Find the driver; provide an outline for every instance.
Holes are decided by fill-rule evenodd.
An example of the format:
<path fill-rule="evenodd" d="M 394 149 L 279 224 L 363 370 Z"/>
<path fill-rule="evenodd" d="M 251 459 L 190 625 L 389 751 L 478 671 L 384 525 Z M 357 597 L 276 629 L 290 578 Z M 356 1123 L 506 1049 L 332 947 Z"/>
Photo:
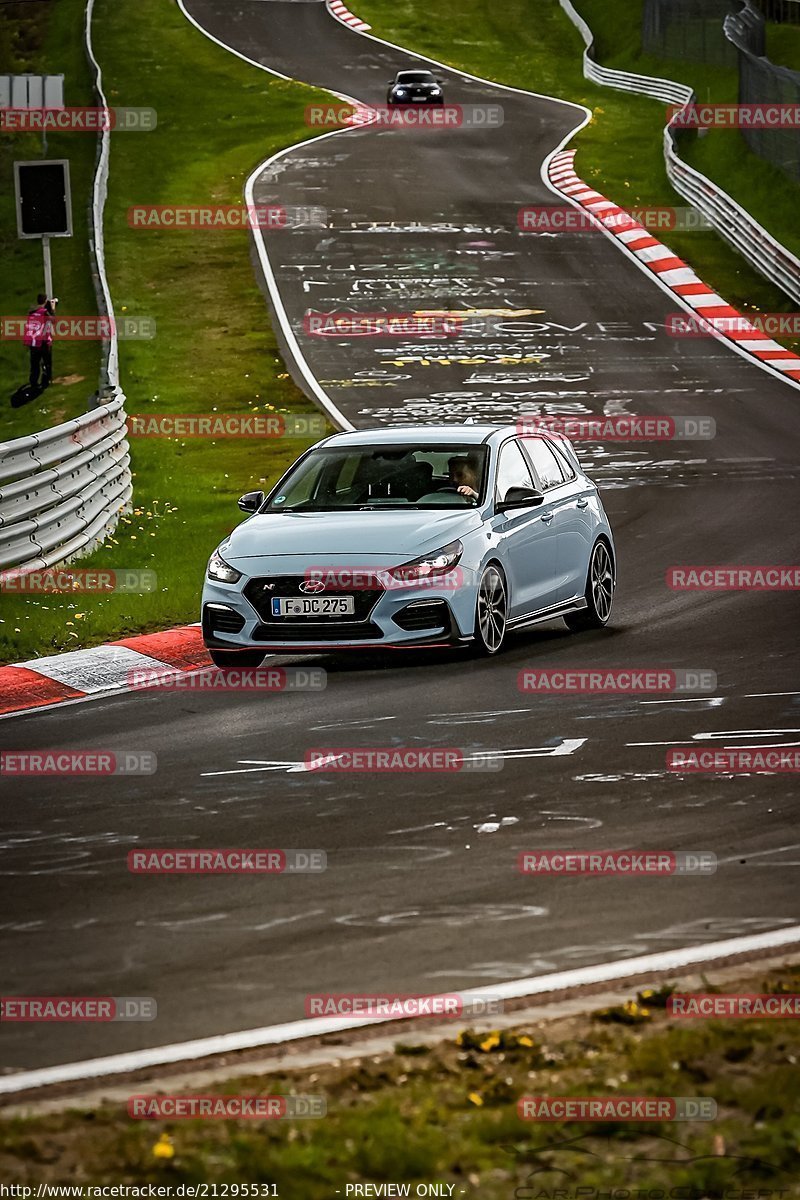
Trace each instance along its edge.
<path fill-rule="evenodd" d="M 478 482 L 477 473 L 474 463 L 470 461 L 468 457 L 452 457 L 448 462 L 448 467 L 451 484 L 456 489 L 458 493 L 472 499 L 477 500 L 478 496 L 477 486 Z"/>

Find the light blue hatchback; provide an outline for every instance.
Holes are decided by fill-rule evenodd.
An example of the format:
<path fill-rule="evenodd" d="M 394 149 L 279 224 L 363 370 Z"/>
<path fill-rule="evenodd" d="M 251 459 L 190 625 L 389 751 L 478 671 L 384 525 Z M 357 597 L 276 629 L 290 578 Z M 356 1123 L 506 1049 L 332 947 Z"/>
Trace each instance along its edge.
<path fill-rule="evenodd" d="M 512 426 L 443 425 L 376 429 L 333 435 L 307 450 L 269 493 L 251 492 L 241 498 L 238 507 L 252 515 L 222 542 L 209 559 L 202 601 L 203 638 L 216 665 L 256 666 L 266 652 L 302 652 L 470 644 L 483 654 L 497 654 L 509 631 L 561 616 L 575 632 L 605 626 L 611 614 L 617 575 L 613 536 L 595 484 L 584 473 L 570 441 L 552 432 L 521 437 Z"/>

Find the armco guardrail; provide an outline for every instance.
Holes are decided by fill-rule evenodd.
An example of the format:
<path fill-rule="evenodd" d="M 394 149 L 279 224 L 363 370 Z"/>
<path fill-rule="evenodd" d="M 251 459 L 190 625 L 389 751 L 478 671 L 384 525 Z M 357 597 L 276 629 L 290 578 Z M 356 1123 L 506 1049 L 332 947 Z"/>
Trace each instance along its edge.
<path fill-rule="evenodd" d="M 667 127 L 664 134 L 664 149 L 668 175 L 675 190 L 708 217 L 721 236 L 745 258 L 765 277 L 779 287 L 796 302 L 800 302 L 800 261 L 724 191 L 703 175 L 686 164 L 677 153 L 671 128 Z"/>
<path fill-rule="evenodd" d="M 800 302 L 800 260 L 771 235 L 721 188 L 679 157 L 674 127 L 669 123 L 664 132 L 664 151 L 667 174 L 674 189 L 703 213 L 723 238 L 766 278 L 782 289 L 796 302 Z M 584 76 L 596 84 L 648 96 L 670 105 L 684 107 L 696 99 L 691 87 L 669 80 L 630 73 L 600 66 L 593 57 L 593 34 L 570 0 L 560 0 L 561 7 L 580 31 L 585 44 L 583 59 Z"/>
<path fill-rule="evenodd" d="M 123 396 L 120 392 L 109 404 L 45 431 L 10 441 L 0 447 L 0 568 L 27 571 L 51 566 L 93 549 L 115 525 L 120 514 L 129 503 L 132 489 Z"/>
<path fill-rule="evenodd" d="M 587 23 L 574 7 L 570 0 L 560 0 L 561 6 L 582 35 L 585 45 L 583 60 L 584 76 L 599 85 L 651 96 L 668 104 L 685 105 L 693 96 L 692 89 L 685 85 L 661 78 L 640 75 L 603 67 L 596 62 L 593 55 L 594 37 Z"/>
<path fill-rule="evenodd" d="M 106 402 L 77 418 L 38 433 L 0 444 L 0 569 L 22 571 L 41 569 L 92 551 L 114 529 L 122 511 L 130 504 L 132 489 L 124 400 L 118 381 L 117 337 L 115 331 L 104 345 L 101 391 Z M 99 311 L 113 321 L 114 315 L 104 262 L 103 215 L 107 188 L 110 145 L 108 131 L 102 133 L 93 186 L 91 250 L 95 269 Z M 94 0 L 86 0 L 85 49 L 94 68 L 99 104 L 106 106 L 100 70 L 92 50 L 91 27 Z"/>
<path fill-rule="evenodd" d="M 101 130 L 98 142 L 98 154 L 93 184 L 90 250 L 94 268 L 96 293 L 99 313 L 109 318 L 112 334 L 103 343 L 103 377 L 100 390 L 119 388 L 118 342 L 114 320 L 114 311 L 105 266 L 103 214 L 107 195 L 110 153 L 110 129 Z M 107 101 L 103 87 L 101 68 L 94 54 L 92 38 L 92 20 L 95 0 L 86 0 L 84 34 L 85 50 L 94 74 L 94 85 L 99 105 L 107 109 Z"/>

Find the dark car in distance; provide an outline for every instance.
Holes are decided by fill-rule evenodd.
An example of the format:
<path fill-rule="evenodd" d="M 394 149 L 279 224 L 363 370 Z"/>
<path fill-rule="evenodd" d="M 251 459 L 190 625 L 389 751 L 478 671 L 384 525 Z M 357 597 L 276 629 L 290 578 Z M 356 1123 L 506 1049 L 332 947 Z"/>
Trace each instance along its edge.
<path fill-rule="evenodd" d="M 402 105 L 417 103 L 444 104 L 444 95 L 442 85 L 430 71 L 418 69 L 397 71 L 394 80 L 390 81 L 387 99 L 389 105 L 396 104 Z"/>

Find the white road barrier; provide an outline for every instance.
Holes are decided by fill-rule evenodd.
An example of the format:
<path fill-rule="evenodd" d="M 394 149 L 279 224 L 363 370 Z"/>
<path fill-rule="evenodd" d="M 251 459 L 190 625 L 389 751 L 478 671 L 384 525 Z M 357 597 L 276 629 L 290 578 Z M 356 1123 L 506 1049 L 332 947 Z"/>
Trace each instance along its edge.
<path fill-rule="evenodd" d="M 110 132 L 106 129 L 100 136 L 99 150 L 93 185 L 91 242 L 90 247 L 96 276 L 99 312 L 110 319 L 111 335 L 103 345 L 103 392 L 107 402 L 75 419 L 31 435 L 0 444 L 0 570 L 34 570 L 64 562 L 91 551 L 114 529 L 121 513 L 130 505 L 132 486 L 123 394 L 119 386 L 118 345 L 104 256 L 103 215 L 108 183 Z M 100 68 L 93 52 L 91 30 L 94 0 L 87 0 L 84 31 L 86 51 L 95 73 L 95 86 L 100 106 L 107 107 Z"/>
<path fill-rule="evenodd" d="M 63 562 L 94 549 L 114 528 L 121 512 L 130 504 L 132 488 L 123 395 L 119 390 L 111 402 L 73 420 L 38 433 L 0 445 L 0 570 L 33 570 Z"/>
<path fill-rule="evenodd" d="M 800 260 L 778 241 L 720 187 L 680 158 L 673 129 L 668 123 L 664 131 L 664 151 L 667 174 L 674 189 L 705 215 L 720 235 L 757 270 L 794 300 L 800 303 Z M 665 104 L 685 107 L 696 100 L 694 91 L 688 86 L 665 79 L 605 68 L 595 61 L 593 33 L 570 0 L 560 0 L 561 7 L 582 35 L 585 45 L 583 60 L 584 76 L 598 85 L 649 96 Z"/>

